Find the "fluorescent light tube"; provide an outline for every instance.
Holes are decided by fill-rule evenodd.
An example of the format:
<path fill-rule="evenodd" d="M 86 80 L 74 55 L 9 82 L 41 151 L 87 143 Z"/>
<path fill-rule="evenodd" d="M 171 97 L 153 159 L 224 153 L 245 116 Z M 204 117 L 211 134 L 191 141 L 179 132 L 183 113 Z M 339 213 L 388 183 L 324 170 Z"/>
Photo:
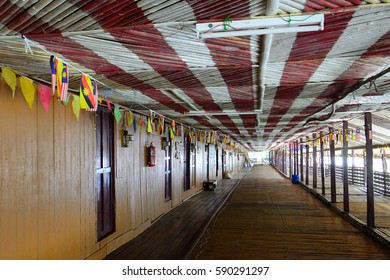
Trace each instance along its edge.
<path fill-rule="evenodd" d="M 229 22 L 213 22 L 196 24 L 197 36 L 202 39 L 209 38 L 213 38 L 235 36 L 261 35 L 268 34 L 280 33 L 303 32 L 324 30 L 324 14 L 315 14 L 313 15 L 291 16 L 253 19 L 247 20 L 240 20 Z M 226 26 L 227 30 L 224 30 Z"/>
<path fill-rule="evenodd" d="M 185 112 L 184 115 L 187 116 L 207 116 L 226 115 L 251 115 L 260 114 L 261 112 L 260 110 L 248 111 L 243 111 L 245 112 L 239 111 L 234 111 L 228 110 L 230 111 L 218 111 L 214 112 L 206 111 L 193 111 Z"/>

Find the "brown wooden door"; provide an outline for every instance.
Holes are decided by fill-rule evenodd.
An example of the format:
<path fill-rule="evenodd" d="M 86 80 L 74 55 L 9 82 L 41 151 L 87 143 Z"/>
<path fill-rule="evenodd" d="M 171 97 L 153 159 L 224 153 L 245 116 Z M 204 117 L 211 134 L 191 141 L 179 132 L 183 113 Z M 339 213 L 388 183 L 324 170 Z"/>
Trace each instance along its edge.
<path fill-rule="evenodd" d="M 206 144 L 205 152 L 206 164 L 206 180 L 209 181 L 210 179 L 210 145 L 208 144 Z"/>
<path fill-rule="evenodd" d="M 103 109 L 99 109 L 97 112 L 96 127 L 96 182 L 97 204 L 97 238 L 100 240 L 114 232 L 115 232 L 115 201 L 113 157 L 114 153 L 113 149 L 114 143 L 114 121 L 112 113 Z"/>
<path fill-rule="evenodd" d="M 190 169 L 191 171 L 191 159 L 190 142 L 188 138 L 188 136 L 184 137 L 184 155 L 183 153 L 184 159 L 184 189 L 185 191 L 190 189 L 191 187 L 191 182 L 190 178 L 191 174 Z"/>
<path fill-rule="evenodd" d="M 172 159 L 172 153 L 171 142 L 172 141 L 168 140 L 170 144 L 165 147 L 165 202 L 170 201 L 172 198 L 172 173 L 171 175 L 172 167 L 172 162 L 171 157 Z"/>

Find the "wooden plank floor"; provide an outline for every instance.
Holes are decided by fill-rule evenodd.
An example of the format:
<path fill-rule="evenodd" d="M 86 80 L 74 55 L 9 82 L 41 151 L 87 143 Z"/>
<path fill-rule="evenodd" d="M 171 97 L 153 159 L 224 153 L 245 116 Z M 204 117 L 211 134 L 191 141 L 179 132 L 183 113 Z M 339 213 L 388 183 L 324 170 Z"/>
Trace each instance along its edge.
<path fill-rule="evenodd" d="M 233 194 L 189 255 L 187 259 L 297 259 L 313 260 L 320 259 L 346 259 L 350 260 L 361 259 L 390 259 L 390 251 L 373 239 L 353 226 L 303 189 L 298 185 L 292 184 L 290 180 L 283 177 L 270 166 L 255 166 L 250 173 L 243 179 L 237 189 Z"/>
<path fill-rule="evenodd" d="M 168 260 L 179 259 L 184 259 L 194 245 L 199 239 L 210 222 L 238 184 L 243 177 L 248 173 L 249 169 L 243 169 L 232 179 L 224 179 L 218 182 L 217 188 L 213 191 L 205 191 L 195 195 L 157 220 L 145 231 L 129 242 L 120 247 L 108 255 L 106 259 L 114 260 L 137 259 L 164 259 Z"/>

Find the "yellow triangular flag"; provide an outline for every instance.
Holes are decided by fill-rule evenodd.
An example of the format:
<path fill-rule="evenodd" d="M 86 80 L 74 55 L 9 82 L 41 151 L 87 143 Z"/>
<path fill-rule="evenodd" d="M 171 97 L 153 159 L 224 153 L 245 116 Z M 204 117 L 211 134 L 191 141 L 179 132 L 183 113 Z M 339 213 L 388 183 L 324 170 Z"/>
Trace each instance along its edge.
<path fill-rule="evenodd" d="M 5 67 L 3 67 L 1 68 L 2 72 L 2 75 L 4 79 L 10 88 L 11 88 L 12 92 L 12 96 L 14 97 L 16 88 L 17 80 L 15 72 L 9 68 Z"/>
<path fill-rule="evenodd" d="M 22 92 L 31 110 L 34 101 L 35 93 L 35 88 L 32 80 L 27 78 L 23 76 L 21 76 L 20 79 L 20 83 Z"/>
<path fill-rule="evenodd" d="M 74 115 L 76 116 L 77 120 L 78 121 L 79 121 L 80 109 L 81 109 L 80 107 L 80 103 L 79 96 L 75 95 L 73 95 L 73 100 L 72 104 Z"/>
<path fill-rule="evenodd" d="M 152 123 L 151 125 L 151 120 L 152 119 L 148 118 L 147 125 L 147 133 L 149 133 L 153 132 Z"/>
<path fill-rule="evenodd" d="M 130 127 L 133 122 L 133 115 L 132 111 L 129 111 L 127 115 L 127 126 L 128 126 Z"/>
<path fill-rule="evenodd" d="M 174 132 L 172 128 L 170 128 L 170 138 L 172 141 L 175 137 L 175 136 Z"/>

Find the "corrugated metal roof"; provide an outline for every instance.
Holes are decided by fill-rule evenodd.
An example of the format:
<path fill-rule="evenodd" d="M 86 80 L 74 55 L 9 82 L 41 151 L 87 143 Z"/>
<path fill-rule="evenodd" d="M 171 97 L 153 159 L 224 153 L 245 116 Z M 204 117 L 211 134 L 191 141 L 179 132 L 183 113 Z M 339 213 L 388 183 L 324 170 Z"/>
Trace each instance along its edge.
<path fill-rule="evenodd" d="M 287 141 L 323 128 L 337 120 L 356 117 L 356 111 L 387 109 L 387 97 L 390 93 L 389 74 L 379 77 L 390 65 L 390 1 L 298 0 L 263 1 L 239 0 L 206 0 L 104 1 L 0 1 L 0 65 L 8 66 L 25 75 L 41 81 L 50 82 L 49 52 L 71 64 L 75 68 L 70 70 L 70 88 L 77 91 L 81 74 L 78 69 L 116 90 L 108 97 L 114 102 L 126 105 L 136 102 L 178 121 L 202 129 L 215 130 L 232 135 L 246 147 L 254 149 L 268 148 L 272 143 Z M 272 38 L 268 61 L 264 64 L 264 36 L 230 37 L 200 40 L 196 37 L 195 23 L 199 21 L 223 20 L 228 17 L 234 22 L 242 18 L 265 16 L 268 5 L 276 5 L 280 17 L 289 20 L 291 14 L 305 14 L 309 19 L 312 13 L 323 13 L 325 17 L 325 30 L 316 32 L 274 34 Z M 325 122 L 318 122 L 303 126 L 309 118 L 328 114 L 331 104 L 336 104 L 335 114 Z M 230 111 L 239 112 L 253 111 L 261 108 L 262 113 L 249 115 L 240 114 L 211 115 L 212 112 Z M 30 39 L 34 54 L 26 53 L 23 35 Z M 379 75 L 372 82 L 358 88 L 361 83 L 375 75 Z M 199 115 L 191 117 L 185 114 L 190 111 L 199 111 Z M 264 97 L 260 94 L 264 85 Z"/>

